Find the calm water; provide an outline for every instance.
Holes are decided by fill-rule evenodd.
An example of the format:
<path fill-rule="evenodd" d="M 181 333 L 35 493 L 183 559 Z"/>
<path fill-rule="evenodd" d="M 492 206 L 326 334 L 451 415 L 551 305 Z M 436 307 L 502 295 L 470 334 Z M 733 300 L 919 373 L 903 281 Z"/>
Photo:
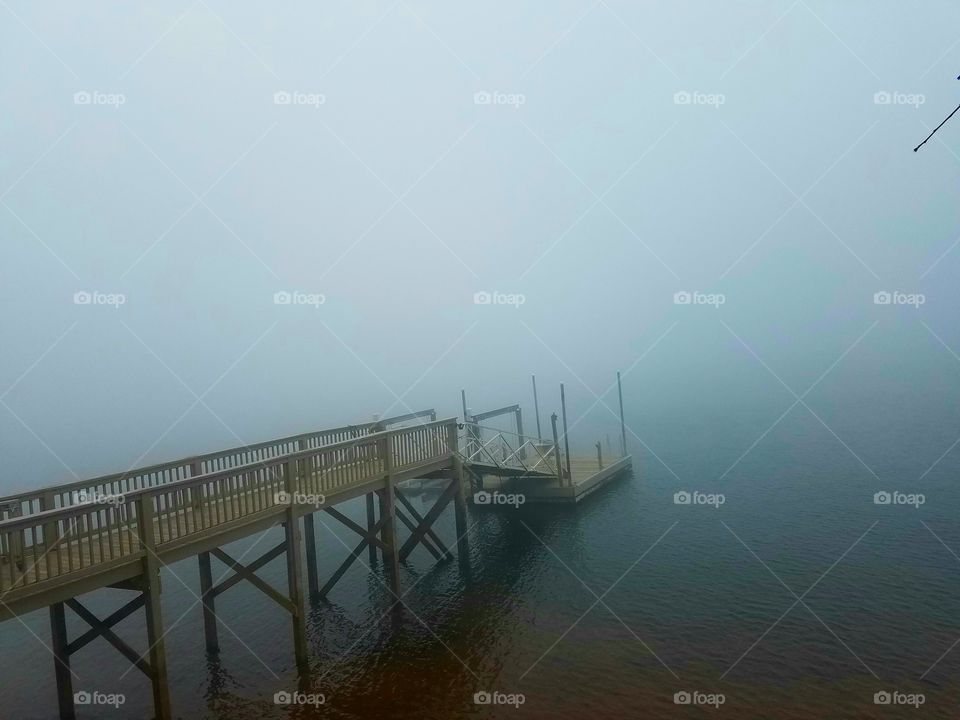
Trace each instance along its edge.
<path fill-rule="evenodd" d="M 471 509 L 471 571 L 466 578 L 455 561 L 435 566 L 421 547 L 403 571 L 406 609 L 389 613 L 381 573 L 353 569 L 334 591 L 330 604 L 314 606 L 308 618 L 313 676 L 304 689 L 326 696 L 322 709 L 277 707 L 273 693 L 297 688 L 288 620 L 272 601 L 246 583 L 218 598 L 222 652 L 218 664 L 204 658 L 195 562 L 182 562 L 164 573 L 164 607 L 174 710 L 183 718 L 254 718 L 665 717 L 797 718 L 957 717 L 960 644 L 923 676 L 960 637 L 960 559 L 960 530 L 957 525 L 956 461 L 951 452 L 920 481 L 921 474 L 960 436 L 960 420 L 946 409 L 937 423 L 903 409 L 886 425 L 879 406 L 821 414 L 850 450 L 801 407 L 796 408 L 721 481 L 719 477 L 788 404 L 729 417 L 667 418 L 638 428 L 665 465 L 640 447 L 635 476 L 622 479 L 576 508 Z M 46 614 L 3 625 L 0 713 L 9 718 L 54 718 L 52 661 L 30 632 L 49 642 Z M 128 664 L 101 640 L 86 647 L 73 660 L 82 688 L 127 694 L 122 710 L 86 709 L 80 717 L 149 717 L 148 684 Z M 321 574 L 331 573 L 356 540 L 323 516 Z M 873 694 L 881 690 L 925 693 L 922 709 L 874 706 Z M 875 506 L 872 494 L 883 489 L 925 493 L 921 508 Z M 682 690 L 725 694 L 720 710 L 676 706 L 672 695 Z M 725 494 L 721 508 L 674 505 L 673 494 L 682 489 Z M 473 694 L 484 690 L 525 695 L 522 708 L 477 706 Z M 231 554 L 252 559 L 279 540 L 276 533 L 233 545 Z M 90 597 L 89 604 L 104 614 L 121 603 L 123 594 L 113 591 Z M 141 620 L 135 616 L 119 628 L 136 648 L 144 645 Z M 283 587 L 283 562 L 277 560 L 261 574 Z M 450 543 L 454 537 L 452 510 L 445 513 L 438 531 Z M 351 503 L 348 513 L 359 519 L 363 508 Z"/>

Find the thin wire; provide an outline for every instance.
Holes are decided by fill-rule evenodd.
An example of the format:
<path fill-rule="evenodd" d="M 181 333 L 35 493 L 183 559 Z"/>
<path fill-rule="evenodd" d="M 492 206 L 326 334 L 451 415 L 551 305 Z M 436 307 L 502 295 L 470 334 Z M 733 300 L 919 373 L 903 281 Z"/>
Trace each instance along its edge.
<path fill-rule="evenodd" d="M 916 152 L 925 144 L 929 141 L 936 132 L 960 110 L 960 105 L 959 105 L 930 133 L 924 141 L 914 148 L 914 152 Z"/>

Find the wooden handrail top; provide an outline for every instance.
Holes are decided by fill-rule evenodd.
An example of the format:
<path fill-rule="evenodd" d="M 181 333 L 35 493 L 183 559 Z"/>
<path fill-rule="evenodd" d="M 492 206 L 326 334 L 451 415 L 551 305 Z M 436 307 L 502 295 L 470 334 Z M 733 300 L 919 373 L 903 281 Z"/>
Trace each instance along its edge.
<path fill-rule="evenodd" d="M 289 462 L 329 452 L 360 446 L 375 446 L 385 439 L 399 434 L 420 431 L 431 428 L 458 424 L 458 419 L 454 417 L 410 427 L 382 431 L 316 448 L 301 450 L 261 461 L 195 476 L 152 487 L 142 488 L 110 497 L 44 511 L 0 521 L 0 533 L 25 528 L 41 526 L 46 523 L 88 513 L 92 511 L 116 506 L 119 495 L 123 498 L 122 506 L 126 506 L 142 496 L 161 495 L 224 478 L 281 466 Z"/>
<path fill-rule="evenodd" d="M 433 409 L 425 410 L 375 421 L 307 432 L 228 449 L 190 456 L 151 465 L 133 468 L 123 471 L 57 485 L 42 487 L 0 497 L 0 505 L 15 502 L 26 502 L 38 499 L 49 493 L 60 494 L 97 485 L 105 485 L 130 478 L 227 456 L 244 452 L 252 452 L 275 445 L 323 435 L 329 435 L 357 430 L 366 430 L 378 426 L 384 426 L 408 420 L 435 414 Z"/>

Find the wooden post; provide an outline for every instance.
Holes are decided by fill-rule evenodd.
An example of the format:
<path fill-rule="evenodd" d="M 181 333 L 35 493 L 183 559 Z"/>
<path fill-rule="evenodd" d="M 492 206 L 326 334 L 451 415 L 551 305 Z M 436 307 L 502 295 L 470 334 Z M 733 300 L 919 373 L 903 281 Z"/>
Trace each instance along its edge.
<path fill-rule="evenodd" d="M 564 385 L 562 382 L 560 386 L 561 392 L 561 404 L 563 427 L 563 433 L 565 449 L 565 454 L 568 477 L 571 487 L 573 483 L 570 458 L 569 439 L 568 434 L 567 417 L 565 399 Z"/>
<path fill-rule="evenodd" d="M 366 504 L 367 528 L 371 533 L 376 524 L 375 496 L 373 492 L 365 494 Z M 371 567 L 377 562 L 377 557 L 376 546 L 372 543 L 368 543 L 369 560 Z"/>
<path fill-rule="evenodd" d="M 295 513 L 296 504 L 292 502 L 286 507 L 284 524 L 286 551 L 288 587 L 288 595 L 293 605 L 292 624 L 296 664 L 301 671 L 305 671 L 309 667 L 306 632 L 304 598 L 301 585 L 302 567 L 300 548 L 299 526 Z M 288 496 L 292 498 L 296 490 L 296 460 L 286 460 L 284 478 Z"/>
<path fill-rule="evenodd" d="M 145 598 L 145 610 L 150 673 L 153 695 L 155 720 L 172 720 L 172 711 L 170 701 L 165 652 L 165 637 L 162 618 L 160 576 L 160 565 L 156 552 L 153 497 L 148 494 L 142 494 L 136 500 L 137 525 L 139 537 L 143 551 L 143 591 Z"/>
<path fill-rule="evenodd" d="M 457 429 L 455 424 L 448 429 L 448 445 L 452 454 L 452 471 L 453 482 L 457 483 L 454 501 L 455 518 L 457 538 L 457 553 L 462 568 L 469 560 L 469 541 L 467 535 L 467 517 L 466 500 L 464 488 L 464 469 L 462 461 L 456 451 L 458 442 Z"/>
<path fill-rule="evenodd" d="M 465 454 L 469 459 L 478 447 L 477 443 L 479 436 L 479 429 L 472 424 L 465 398 L 465 390 L 461 390 L 462 409 L 464 422 L 465 436 Z"/>
<path fill-rule="evenodd" d="M 310 512 L 303 516 L 303 526 L 304 542 L 306 554 L 306 563 L 308 591 L 311 599 L 314 600 L 320 598 L 320 587 L 318 573 L 316 542 L 315 520 L 314 513 Z"/>
<path fill-rule="evenodd" d="M 75 712 L 67 631 L 65 619 L 65 608 L 63 603 L 55 603 L 49 607 L 51 626 L 52 648 L 54 659 L 54 664 L 60 720 L 75 720 Z"/>
<path fill-rule="evenodd" d="M 60 557 L 60 550 L 58 544 L 61 539 L 58 529 L 58 522 L 52 522 L 50 523 L 45 523 L 42 530 L 46 553 L 54 562 L 51 564 L 56 567 L 55 573 L 59 575 L 61 570 Z M 53 492 L 45 492 L 39 500 L 40 510 L 43 511 L 55 509 L 55 496 Z M 20 507 L 19 501 L 16 506 L 19 513 Z M 51 551 L 55 546 L 55 550 Z"/>
<path fill-rule="evenodd" d="M 201 596 L 203 608 L 204 631 L 206 651 L 212 654 L 219 652 L 219 646 L 214 596 L 212 592 L 213 586 L 210 552 L 202 552 L 198 554 Z"/>
<path fill-rule="evenodd" d="M 561 458 L 559 446 L 557 427 L 557 416 L 554 412 L 551 417 L 555 463 L 558 479 L 558 485 L 562 487 L 563 485 L 563 472 L 561 462 Z"/>
<path fill-rule="evenodd" d="M 542 441 L 542 434 L 541 429 L 539 407 L 535 375 L 531 375 L 532 381 L 535 410 L 537 431 L 538 441 Z"/>
<path fill-rule="evenodd" d="M 388 578 L 390 588 L 395 597 L 399 598 L 400 581 L 399 576 L 399 550 L 397 541 L 395 499 L 392 474 L 393 464 L 391 434 L 385 434 L 382 441 L 386 487 L 378 492 L 380 499 L 380 515 L 382 523 L 381 538 L 386 547 L 383 551 L 384 563 Z"/>
<path fill-rule="evenodd" d="M 620 372 L 618 370 L 617 375 L 617 384 L 618 388 L 619 404 L 621 426 L 622 446 L 621 444 L 622 456 L 626 456 L 627 453 L 626 444 L 625 423 L 624 418 L 623 401 Z"/>
<path fill-rule="evenodd" d="M 320 598 L 320 586 L 319 581 L 316 548 L 316 536 L 314 515 L 311 511 L 303 516 L 303 532 L 306 555 L 307 587 L 311 601 Z M 304 471 L 304 476 L 300 482 L 301 490 L 305 492 L 313 483 L 313 479 L 307 469 L 312 463 L 312 458 L 305 458 L 301 460 Z M 302 452 L 308 449 L 305 438 L 299 438 L 298 443 L 298 450 Z"/>
<path fill-rule="evenodd" d="M 202 497 L 204 493 L 204 489 L 202 485 L 193 485 L 190 490 L 193 526 L 195 531 L 199 530 L 202 525 Z M 190 477 L 196 477 L 202 474 L 202 466 L 200 460 L 192 460 L 190 463 Z"/>

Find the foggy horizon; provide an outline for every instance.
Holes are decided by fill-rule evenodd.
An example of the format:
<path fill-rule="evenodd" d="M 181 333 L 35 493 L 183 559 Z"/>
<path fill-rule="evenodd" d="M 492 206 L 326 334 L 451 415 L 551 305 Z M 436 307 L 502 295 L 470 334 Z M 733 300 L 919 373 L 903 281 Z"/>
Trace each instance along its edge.
<path fill-rule="evenodd" d="M 917 153 L 912 150 L 960 103 L 960 5 L 934 0 L 920 8 L 889 2 L 802 0 L 631 3 L 620 0 L 562 0 L 549 4 L 448 5 L 412 0 L 273 5 L 202 0 L 146 5 L 109 2 L 86 5 L 0 0 L 0 238 L 3 355 L 0 359 L 0 496 L 206 453 L 435 407 L 439 419 L 462 418 L 461 389 L 472 413 L 520 403 L 526 437 L 537 435 L 530 375 L 536 375 L 541 433 L 548 440 L 564 383 L 573 455 L 619 454 L 618 371 L 622 376 L 626 439 L 637 486 L 619 493 L 726 492 L 734 509 L 767 491 L 780 500 L 836 487 L 838 493 L 933 489 L 951 497 L 960 444 L 960 228 L 960 118 L 947 122 Z M 638 552 L 664 529 L 644 520 Z"/>

